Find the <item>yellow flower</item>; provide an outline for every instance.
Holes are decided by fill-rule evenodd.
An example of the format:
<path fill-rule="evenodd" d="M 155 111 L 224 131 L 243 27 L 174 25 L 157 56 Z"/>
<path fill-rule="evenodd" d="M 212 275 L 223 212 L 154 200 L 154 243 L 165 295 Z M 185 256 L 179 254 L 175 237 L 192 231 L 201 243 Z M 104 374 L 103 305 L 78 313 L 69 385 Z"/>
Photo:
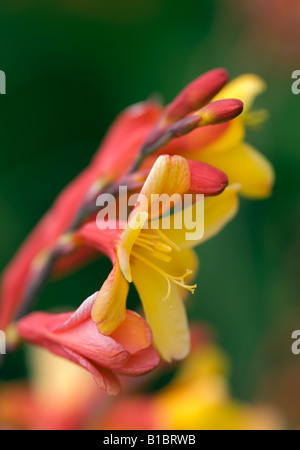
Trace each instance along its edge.
<path fill-rule="evenodd" d="M 204 430 L 272 430 L 284 428 L 284 421 L 280 414 L 268 405 L 260 404 L 253 405 L 234 399 L 231 394 L 228 381 L 229 363 L 223 352 L 210 338 L 207 331 L 199 326 L 192 326 L 192 349 L 189 355 L 178 367 L 175 376 L 168 385 L 153 393 L 124 397 L 117 402 L 96 422 L 99 429 L 121 429 Z"/>
<path fill-rule="evenodd" d="M 177 376 L 167 387 L 157 394 L 153 400 L 160 423 L 165 429 L 188 430 L 232 430 L 277 429 L 282 427 L 282 421 L 273 410 L 264 406 L 250 406 L 232 398 L 230 393 L 227 379 L 228 375 L 228 362 L 222 351 L 212 343 L 197 345 L 180 367 Z"/>
<path fill-rule="evenodd" d="M 228 178 L 219 170 L 202 163 L 187 160 L 179 156 L 162 155 L 158 158 L 148 176 L 137 200 L 136 205 L 126 224 L 119 224 L 119 228 L 100 230 L 93 221 L 85 226 L 76 234 L 83 244 L 93 246 L 110 257 L 113 263 L 113 269 L 100 290 L 92 312 L 92 317 L 101 333 L 110 335 L 124 319 L 129 283 L 133 282 L 140 296 L 146 317 L 153 334 L 153 339 L 157 349 L 165 360 L 182 359 L 188 354 L 190 346 L 189 329 L 183 299 L 187 291 L 194 292 L 196 285 L 192 283 L 192 277 L 197 269 L 197 258 L 192 248 L 200 242 L 213 236 L 235 215 L 238 205 L 237 193 L 239 189 L 238 185 L 229 186 L 224 190 Z M 170 197 L 177 193 L 180 197 L 189 192 L 206 194 L 206 190 L 216 197 L 205 197 L 204 235 L 187 241 L 186 235 L 193 232 L 182 220 L 180 230 L 175 227 L 178 211 L 170 218 L 170 229 L 162 228 L 162 216 L 153 215 L 154 208 L 151 199 L 152 194 L 166 194 Z M 189 208 L 198 208 L 197 203 Z"/>
<path fill-rule="evenodd" d="M 199 140 L 199 147 L 197 151 L 197 138 L 196 133 L 193 142 L 193 147 L 192 151 L 182 149 L 182 154 L 187 157 L 199 160 L 218 168 L 226 173 L 229 179 L 229 184 L 236 183 L 241 184 L 241 194 L 250 198 L 260 199 L 265 198 L 271 195 L 275 177 L 273 168 L 267 159 L 249 144 L 244 141 L 246 129 L 246 125 L 256 125 L 263 120 L 266 114 L 264 111 L 252 111 L 252 106 L 256 96 L 262 93 L 266 87 L 265 83 L 260 77 L 250 74 L 245 74 L 235 79 L 226 85 L 215 98 L 214 100 L 219 100 L 227 98 L 237 98 L 244 102 L 244 112 L 237 118 L 225 124 L 203 130 L 199 130 L 199 137 L 205 133 L 210 133 L 216 136 L 220 131 L 220 135 L 215 139 L 208 139 L 208 144 L 203 146 L 203 139 Z"/>

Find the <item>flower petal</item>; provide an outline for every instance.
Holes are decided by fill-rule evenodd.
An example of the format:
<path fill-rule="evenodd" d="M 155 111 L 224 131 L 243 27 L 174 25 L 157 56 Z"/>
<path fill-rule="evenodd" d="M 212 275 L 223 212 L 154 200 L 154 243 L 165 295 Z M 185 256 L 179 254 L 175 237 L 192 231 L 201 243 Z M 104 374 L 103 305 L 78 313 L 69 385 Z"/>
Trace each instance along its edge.
<path fill-rule="evenodd" d="M 126 172 L 137 156 L 142 145 L 147 136 L 161 115 L 162 109 L 158 104 L 149 101 L 136 104 L 128 108 L 120 114 L 107 134 L 92 162 L 92 166 L 101 168 L 101 173 L 112 174 L 114 178 L 120 176 Z"/>
<path fill-rule="evenodd" d="M 57 327 L 56 327 L 55 331 L 66 331 L 78 325 L 91 316 L 91 312 L 96 299 L 99 292 L 95 292 L 94 294 L 87 298 L 73 314 L 61 325 Z"/>
<path fill-rule="evenodd" d="M 242 143 L 225 153 L 220 153 L 212 152 L 210 155 L 207 153 L 201 155 L 201 160 L 208 162 L 214 166 L 225 172 L 228 176 L 230 184 L 237 183 L 241 183 L 241 193 L 247 197 L 259 199 L 265 198 L 271 195 L 273 185 L 274 185 L 275 174 L 272 166 L 266 158 L 251 146 L 246 143 Z"/>
<path fill-rule="evenodd" d="M 118 373 L 126 375 L 139 375 L 144 374 L 154 369 L 159 364 L 160 360 L 159 356 L 156 350 L 153 346 L 149 346 L 148 348 L 130 357 L 124 367 L 118 370 Z"/>
<path fill-rule="evenodd" d="M 196 253 L 193 249 L 189 248 L 180 248 L 180 252 L 174 251 L 172 253 L 172 257 L 171 261 L 165 262 L 160 260 L 159 267 L 166 272 L 171 274 L 176 277 L 180 277 L 184 274 L 186 274 L 184 280 L 186 285 L 194 284 L 193 283 L 199 267 L 199 261 L 198 257 Z M 181 299 L 184 300 L 188 296 L 189 292 L 188 290 L 180 286 L 177 286 Z M 167 234 L 164 230 L 164 234 L 167 235 Z M 189 272 L 187 275 L 187 271 Z"/>
<path fill-rule="evenodd" d="M 184 153 L 184 156 L 188 158 L 195 159 L 200 161 L 207 162 L 212 165 L 209 158 L 213 154 L 218 153 L 227 152 L 238 145 L 242 142 L 245 136 L 245 128 L 243 122 L 239 117 L 229 122 L 228 126 L 220 136 L 216 135 L 216 139 L 208 145 L 202 146 L 199 142 L 199 146 L 192 150 Z"/>
<path fill-rule="evenodd" d="M 213 100 L 219 100 L 229 98 L 235 98 L 243 101 L 244 105 L 244 112 L 250 109 L 256 97 L 260 94 L 264 92 L 266 88 L 266 84 L 263 79 L 256 75 L 252 74 L 245 74 L 236 78 L 223 87 L 221 91 L 217 95 Z"/>
<path fill-rule="evenodd" d="M 204 225 L 204 236 L 201 242 L 203 242 L 209 239 L 220 232 L 233 218 L 236 214 L 238 209 L 239 203 L 238 193 L 240 189 L 240 185 L 236 184 L 227 187 L 221 195 L 214 197 L 208 198 L 205 202 Z"/>
<path fill-rule="evenodd" d="M 105 335 L 109 335 L 126 319 L 126 303 L 129 287 L 128 283 L 122 275 L 118 262 L 116 262 L 110 274 L 104 283 L 96 298 L 92 311 L 92 319 L 97 325 L 99 332 Z"/>
<path fill-rule="evenodd" d="M 136 206 L 133 212 L 132 217 L 139 212 L 148 210 L 148 206 L 151 205 L 151 194 L 166 194 L 170 196 L 174 194 L 179 194 L 181 195 L 188 191 L 190 187 L 190 169 L 186 159 L 177 155 L 172 156 L 168 155 L 160 155 L 157 159 L 152 168 L 139 195 Z"/>
<path fill-rule="evenodd" d="M 107 226 L 107 228 L 102 229 L 98 227 L 96 221 L 91 221 L 84 225 L 76 232 L 75 232 L 74 236 L 80 243 L 91 247 L 96 249 L 110 258 L 113 263 L 115 262 L 115 250 L 117 246 L 120 239 L 120 236 L 123 230 L 117 227 L 115 222 L 112 222 L 109 226 L 109 222 L 105 222 Z"/>
<path fill-rule="evenodd" d="M 151 268 L 133 259 L 132 264 L 132 271 L 133 281 L 137 289 L 144 307 L 147 322 L 149 323 L 153 336 L 154 343 L 161 356 L 167 361 L 183 359 L 188 354 L 190 347 L 189 329 L 184 305 L 177 288 L 172 282 L 169 299 L 164 300 L 164 295 L 167 291 L 167 285 L 165 279 L 161 275 Z"/>
<path fill-rule="evenodd" d="M 91 373 L 94 378 L 96 383 L 98 387 L 102 389 L 109 395 L 116 396 L 120 391 L 120 384 L 117 378 L 112 371 L 99 366 L 99 367 L 94 364 L 89 360 L 76 352 L 65 347 L 57 344 L 54 342 L 49 341 L 47 344 L 47 348 L 52 352 L 73 362 L 79 365 Z"/>
<path fill-rule="evenodd" d="M 67 322 L 73 313 L 53 314 L 49 314 L 40 312 L 36 312 L 26 316 L 18 322 L 18 331 L 21 337 L 36 345 L 44 346 L 49 349 L 49 343 L 54 342 L 75 352 L 97 365 L 113 369 L 117 369 L 123 366 L 127 361 L 130 355 L 121 344 L 115 341 L 109 336 L 105 336 L 98 332 L 96 325 L 90 318 L 81 322 L 75 326 L 69 328 L 60 330 L 60 326 Z"/>
<path fill-rule="evenodd" d="M 185 220 L 181 221 L 183 226 L 179 229 L 172 228 L 169 230 L 163 230 L 164 234 L 182 249 L 194 247 L 220 232 L 224 227 L 235 215 L 237 211 L 239 202 L 238 199 L 238 193 L 241 186 L 237 184 L 228 186 L 219 196 L 206 198 L 204 202 L 204 234 L 198 239 L 197 237 L 198 233 L 195 234 L 195 239 L 187 240 L 187 233 L 196 233 L 196 224 L 198 227 L 201 220 L 201 218 L 196 215 L 196 205 L 192 205 L 193 213 L 192 212 L 193 217 L 197 217 L 197 221 L 194 229 L 185 228 Z M 176 215 L 175 213 L 172 220 L 176 221 Z M 184 212 L 186 215 L 186 210 Z"/>
<path fill-rule="evenodd" d="M 125 319 L 116 330 L 109 336 L 122 345 L 131 355 L 139 352 L 151 346 L 152 342 L 152 334 L 150 328 L 142 317 L 133 311 L 127 310 Z"/>
<path fill-rule="evenodd" d="M 121 271 L 125 279 L 129 282 L 131 282 L 132 278 L 130 266 L 130 255 L 132 248 L 142 229 L 144 225 L 148 218 L 148 213 L 144 211 L 132 215 L 128 223 L 127 227 L 124 231 L 122 235 L 122 240 L 120 245 L 118 248 L 117 255 Z"/>

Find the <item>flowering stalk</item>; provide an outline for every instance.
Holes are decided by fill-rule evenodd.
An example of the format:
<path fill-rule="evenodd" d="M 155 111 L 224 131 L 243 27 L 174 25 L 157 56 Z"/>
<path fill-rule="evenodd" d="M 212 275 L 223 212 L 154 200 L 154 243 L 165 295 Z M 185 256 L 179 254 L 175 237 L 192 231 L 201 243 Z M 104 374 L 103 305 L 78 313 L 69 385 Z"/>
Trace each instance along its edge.
<path fill-rule="evenodd" d="M 210 125 L 218 125 L 233 119 L 242 113 L 243 109 L 243 104 L 240 100 L 234 99 L 227 99 L 210 103 L 199 110 L 176 122 L 169 127 L 155 133 L 155 136 L 150 135 L 143 146 L 138 157 L 129 171 L 134 173 L 147 157 L 166 145 L 172 140 L 178 138 L 187 134 L 198 128 Z"/>
<path fill-rule="evenodd" d="M 210 103 L 196 111 L 193 110 L 206 103 L 226 82 L 224 72 L 213 71 L 206 74 L 187 87 L 167 108 L 161 119 L 149 134 L 128 171 L 116 181 L 103 181 L 100 187 L 98 181 L 94 182 L 83 199 L 82 205 L 69 226 L 57 243 L 39 261 L 33 275 L 27 284 L 21 302 L 22 308 L 18 311 L 17 318 L 21 317 L 29 310 L 51 274 L 56 262 L 59 258 L 72 250 L 73 246 L 72 242 L 69 238 L 80 226 L 85 220 L 99 209 L 95 201 L 98 195 L 104 192 L 114 194 L 118 192 L 119 186 L 127 186 L 132 189 L 139 187 L 149 171 L 139 173 L 138 171 L 142 163 L 151 155 L 171 141 L 187 134 L 196 129 L 210 125 L 217 125 L 234 118 L 243 111 L 243 103 L 238 100 L 222 100 Z M 185 118 L 185 114 L 191 114 Z"/>

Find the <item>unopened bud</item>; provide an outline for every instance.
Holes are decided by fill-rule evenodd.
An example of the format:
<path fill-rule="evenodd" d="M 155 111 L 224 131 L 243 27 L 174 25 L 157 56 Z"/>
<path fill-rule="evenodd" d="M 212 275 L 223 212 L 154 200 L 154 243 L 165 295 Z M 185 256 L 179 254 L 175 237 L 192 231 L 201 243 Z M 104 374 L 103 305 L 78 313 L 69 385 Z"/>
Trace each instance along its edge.
<path fill-rule="evenodd" d="M 194 111 L 199 109 L 209 102 L 220 90 L 228 81 L 228 75 L 225 69 L 216 69 L 206 73 L 195 80 L 186 87 L 181 92 L 166 108 L 162 122 L 165 124 L 173 123 L 181 119 Z"/>
<path fill-rule="evenodd" d="M 178 138 L 189 133 L 197 128 L 212 125 L 216 125 L 233 119 L 243 112 L 243 104 L 240 100 L 234 99 L 227 99 L 225 100 L 221 100 L 210 103 L 201 109 L 175 123 L 165 130 L 162 130 L 159 135 L 158 133 L 152 141 L 146 141 L 146 142 L 142 150 L 143 155 L 148 155 L 163 147 L 174 138 Z"/>
<path fill-rule="evenodd" d="M 242 101 L 235 99 L 224 99 L 226 100 L 221 100 L 210 103 L 195 113 L 193 114 L 201 118 L 201 126 L 214 125 L 220 124 L 226 122 L 235 118 L 242 113 L 244 105 Z"/>
<path fill-rule="evenodd" d="M 190 193 L 201 193 L 205 195 L 211 196 L 220 194 L 224 190 L 228 184 L 228 178 L 226 174 L 220 170 L 214 167 L 202 162 L 193 160 L 187 160 L 190 170 Z"/>

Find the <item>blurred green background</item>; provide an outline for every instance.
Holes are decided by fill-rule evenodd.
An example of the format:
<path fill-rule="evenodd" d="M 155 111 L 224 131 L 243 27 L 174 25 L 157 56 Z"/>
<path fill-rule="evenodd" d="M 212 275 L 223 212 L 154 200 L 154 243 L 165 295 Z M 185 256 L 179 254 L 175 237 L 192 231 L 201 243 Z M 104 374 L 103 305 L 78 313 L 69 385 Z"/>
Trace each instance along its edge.
<path fill-rule="evenodd" d="M 268 108 L 271 116 L 259 132 L 249 132 L 247 139 L 273 162 L 277 176 L 274 195 L 266 201 L 242 201 L 239 215 L 220 235 L 198 249 L 201 262 L 197 291 L 189 306 L 189 318 L 210 324 L 216 332 L 218 341 L 230 357 L 232 364 L 232 387 L 235 396 L 247 399 L 264 397 L 281 406 L 290 393 L 290 384 L 296 385 L 300 375 L 300 358 L 291 354 L 291 332 L 300 328 L 299 302 L 300 202 L 299 176 L 300 166 L 299 112 L 300 97 L 291 93 L 291 73 L 300 68 L 299 21 L 299 3 L 292 1 L 262 0 L 221 2 L 217 0 L 111 0 L 107 2 L 101 0 L 19 1 L 0 2 L 0 67 L 7 75 L 7 95 L 0 96 L 0 140 L 1 156 L 0 202 L 1 270 L 5 266 L 23 240 L 64 186 L 86 166 L 115 116 L 128 105 L 160 92 L 167 103 L 191 80 L 207 70 L 221 66 L 227 68 L 231 77 L 247 72 L 257 73 L 267 81 L 269 91 L 258 100 L 257 105 Z M 40 299 L 38 309 L 44 309 L 54 305 L 78 306 L 80 301 L 98 289 L 110 269 L 109 261 L 100 261 L 74 275 L 47 286 Z M 25 374 L 20 353 L 10 359 L 1 377 L 16 378 Z M 299 406 L 295 406 L 296 411 L 288 412 L 300 415 Z M 294 382 L 287 377 L 291 371 Z"/>

